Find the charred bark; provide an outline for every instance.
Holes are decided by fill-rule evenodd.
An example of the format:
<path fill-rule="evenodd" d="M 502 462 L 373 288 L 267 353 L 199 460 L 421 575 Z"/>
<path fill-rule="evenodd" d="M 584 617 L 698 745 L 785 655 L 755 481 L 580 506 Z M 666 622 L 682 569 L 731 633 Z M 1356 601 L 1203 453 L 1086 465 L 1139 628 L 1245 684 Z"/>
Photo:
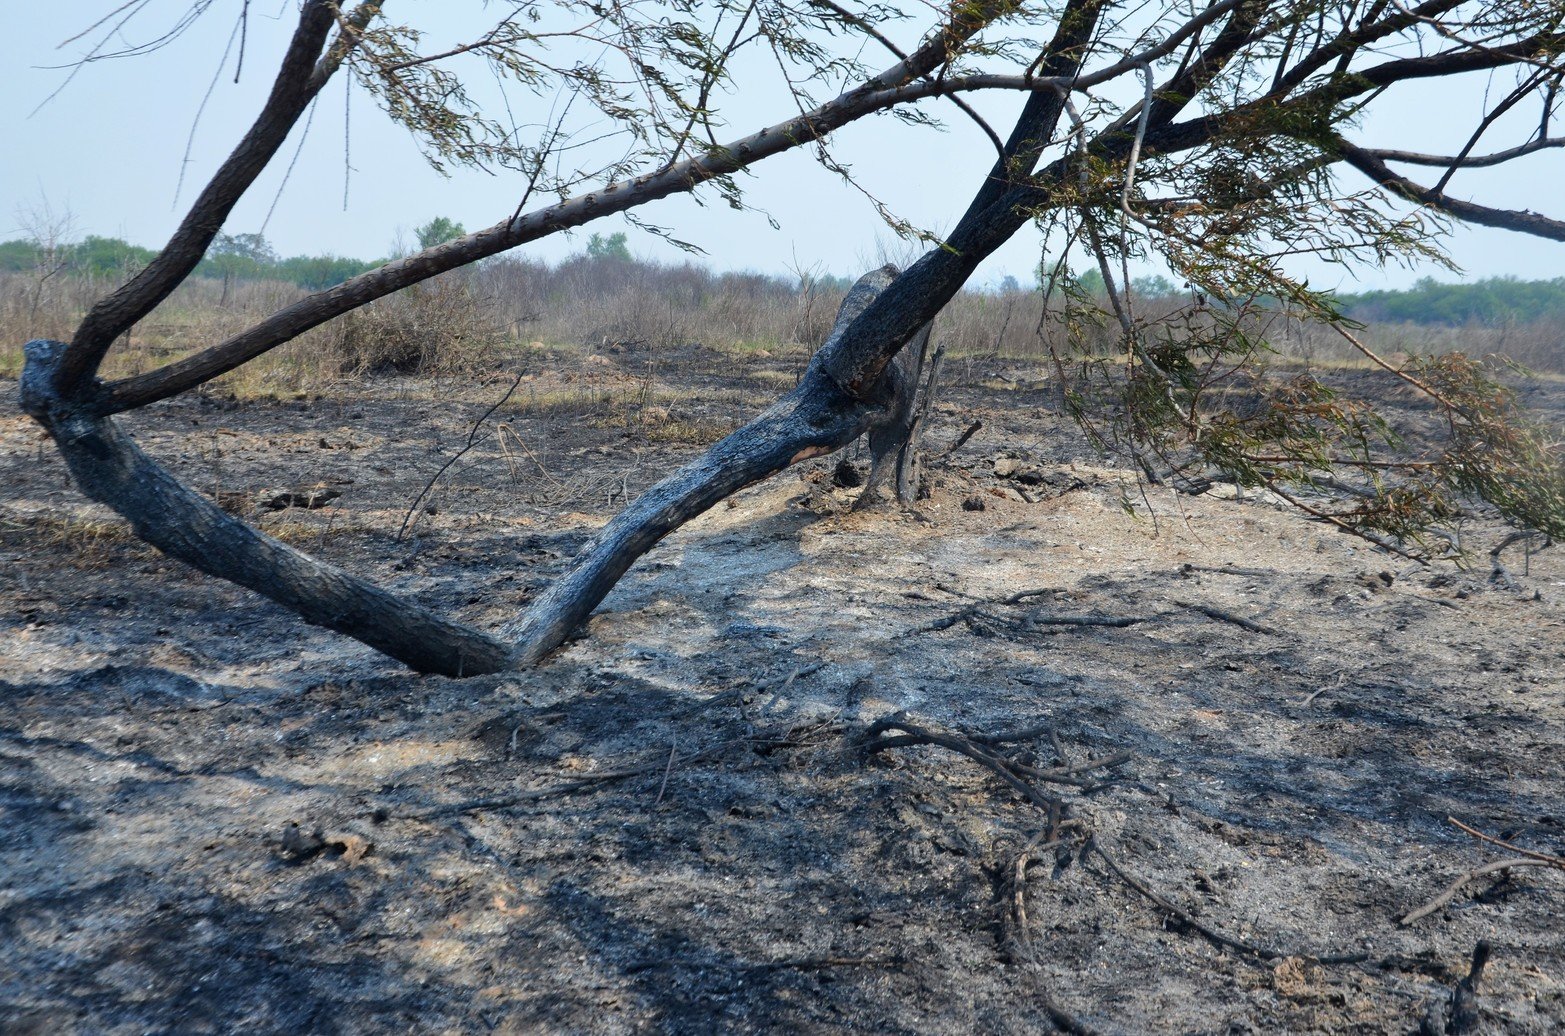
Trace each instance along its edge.
<path fill-rule="evenodd" d="M 898 276 L 898 268 L 888 265 L 861 277 L 842 304 L 831 335 L 811 363 L 798 387 L 741 429 L 715 444 L 705 455 L 652 487 L 606 526 L 563 574 L 530 608 L 514 628 L 516 665 L 532 665 L 561 644 L 604 598 L 634 562 L 670 533 L 732 494 L 805 459 L 825 455 L 848 445 L 869 430 L 872 446 L 889 442 L 899 421 L 911 421 L 918 374 L 890 365 L 868 391 L 855 397 L 832 376 L 831 368 L 842 361 L 843 333 Z M 927 322 L 902 353 L 923 349 L 930 328 Z"/>
<path fill-rule="evenodd" d="M 448 620 L 331 565 L 319 562 L 227 515 L 213 503 L 185 485 L 139 449 L 112 418 L 100 416 L 55 394 L 54 373 L 66 346 L 62 342 L 34 341 L 26 346 L 27 362 L 21 388 L 21 406 L 47 429 L 67 463 L 78 487 L 89 497 L 110 507 L 131 522 L 137 536 L 167 554 L 206 573 L 247 587 L 295 611 L 308 622 L 346 634 L 422 672 L 453 676 L 477 675 L 507 668 L 512 651 L 498 639 Z"/>
<path fill-rule="evenodd" d="M 924 325 L 888 365 L 883 376 L 891 402 L 886 414 L 871 423 L 868 433 L 871 465 L 864 489 L 854 506 L 856 510 L 872 508 L 885 502 L 888 490 L 903 507 L 911 506 L 917 494 L 919 478 L 916 457 L 917 401 L 919 387 L 927 358 L 932 322 Z"/>

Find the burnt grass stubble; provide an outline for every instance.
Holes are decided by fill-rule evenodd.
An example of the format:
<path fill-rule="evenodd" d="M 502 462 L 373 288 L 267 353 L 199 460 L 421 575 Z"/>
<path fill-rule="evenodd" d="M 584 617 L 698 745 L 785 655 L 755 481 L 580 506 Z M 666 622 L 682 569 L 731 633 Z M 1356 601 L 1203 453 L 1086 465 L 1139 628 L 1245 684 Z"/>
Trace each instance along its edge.
<path fill-rule="evenodd" d="M 1516 585 L 1491 582 L 1485 552 L 1505 530 L 1480 516 L 1463 529 L 1475 565 L 1417 567 L 1260 501 L 1150 492 L 1157 519 L 1121 515 L 1122 480 L 1056 411 L 1044 369 L 991 360 L 955 365 L 925 444 L 936 453 L 977 418 L 985 427 L 936 471 L 924 516 L 852 513 L 826 458 L 747 491 L 644 558 L 575 642 L 534 672 L 463 680 L 415 677 L 346 639 L 302 626 L 272 604 L 164 560 L 78 497 L 39 431 L 12 409 L 0 440 L 0 1027 L 9 1032 L 273 1031 L 974 1031 L 1407 1032 L 1440 1019 L 1480 939 L 1494 948 L 1478 992 L 1480 1027 L 1547 1033 L 1565 1024 L 1565 876 L 1542 868 L 1482 879 L 1420 923 L 1396 922 L 1468 869 L 1502 856 L 1452 827 L 1448 815 L 1542 853 L 1565 850 L 1562 552 L 1505 556 Z M 443 399 L 404 379 L 371 380 L 322 398 L 235 402 L 216 394 L 171 400 L 127 418 L 144 445 L 187 478 L 303 547 L 471 621 L 497 629 L 578 550 L 595 525 L 670 468 L 774 395 L 798 360 L 737 359 L 696 348 L 656 357 L 657 407 L 634 393 L 651 358 L 630 352 L 595 361 L 602 395 L 500 411 L 416 509 L 408 537 L 393 538 L 410 504 L 511 378 Z M 1036 727 L 1033 737 L 989 749 L 1037 770 L 1128 752 L 1128 760 L 1037 789 L 1065 803 L 1055 816 L 969 756 L 929 743 L 864 752 L 866 728 L 891 717 L 971 738 Z M 1417 420 L 1389 380 L 1343 374 L 1406 422 Z M 341 492 L 323 507 L 264 507 L 285 491 L 305 502 Z M 1060 617 L 1143 618 L 1131 625 L 1050 624 Z M 1178 908 L 1173 914 L 1134 889 L 1105 859 Z M 1532 401 L 1559 414 L 1562 395 L 1543 385 Z M 1192 920 L 1248 948 L 1215 943 Z"/>

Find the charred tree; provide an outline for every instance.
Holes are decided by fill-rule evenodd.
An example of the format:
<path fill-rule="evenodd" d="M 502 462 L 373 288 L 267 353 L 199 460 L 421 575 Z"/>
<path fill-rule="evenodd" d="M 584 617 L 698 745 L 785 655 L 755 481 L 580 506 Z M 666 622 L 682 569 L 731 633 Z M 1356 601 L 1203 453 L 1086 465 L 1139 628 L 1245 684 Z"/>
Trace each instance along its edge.
<path fill-rule="evenodd" d="M 1280 493 L 1328 485 L 1321 465 L 1365 473 L 1412 470 L 1406 482 L 1337 512 L 1301 502 L 1300 507 L 1347 530 L 1400 537 L 1455 506 L 1453 493 L 1481 496 L 1518 524 L 1565 536 L 1565 468 L 1552 435 L 1516 421 L 1502 389 L 1460 361 L 1398 375 L 1441 409 L 1451 438 L 1439 460 L 1410 467 L 1367 455 L 1374 423 L 1305 384 L 1274 394 L 1264 420 L 1203 409 L 1222 405 L 1221 377 L 1252 369 L 1255 344 L 1240 320 L 1256 300 L 1279 300 L 1336 328 L 1366 354 L 1326 300 L 1277 271 L 1282 254 L 1429 255 L 1426 224 L 1364 197 L 1414 204 L 1460 219 L 1565 241 L 1565 223 L 1452 198 L 1447 185 L 1460 170 L 1503 163 L 1565 144 L 1552 128 L 1565 64 L 1565 35 L 1552 5 L 1429 0 L 1411 7 L 1226 0 L 1163 8 L 1128 26 L 1104 0 L 1066 0 L 1034 9 L 1003 0 L 954 5 L 906 55 L 863 18 L 826 3 L 812 17 L 820 39 L 737 33 L 727 46 L 684 24 L 671 34 L 657 5 L 578 30 L 579 39 L 629 66 L 627 95 L 591 65 L 553 64 L 528 50 L 538 40 L 510 15 L 481 39 L 440 54 L 414 55 L 410 27 L 383 25 L 382 3 L 305 0 L 263 109 L 151 264 L 89 309 L 71 341 L 29 343 L 20 402 L 51 435 L 83 492 L 126 516 L 139 536 L 181 561 L 264 594 L 310 621 L 347 634 L 419 670 L 460 676 L 531 664 L 561 643 L 645 550 L 722 498 L 801 459 L 837 450 L 869 431 L 873 465 L 863 503 L 916 494 L 919 439 L 938 378 L 932 370 L 916 407 L 931 321 L 993 251 L 1032 221 L 1092 251 L 1123 334 L 1128 440 L 1159 459 L 1178 452 Z M 902 274 L 886 267 L 861 280 L 795 391 L 631 504 L 520 619 L 509 642 L 457 624 L 272 539 L 226 515 L 139 450 L 113 416 L 200 386 L 332 319 L 407 287 L 531 241 L 711 183 L 739 204 L 733 174 L 875 113 L 939 98 L 959 105 L 995 146 L 996 158 L 953 230 Z M 524 172 L 523 205 L 492 226 L 397 260 L 296 301 L 229 338 L 164 366 L 106 383 L 99 372 L 109 348 L 189 278 L 232 212 L 326 84 L 345 65 L 424 141 L 435 160 Z M 820 105 L 796 95 L 799 114 L 723 146 L 709 101 L 735 50 L 754 37 L 812 67 L 837 32 L 893 50 L 898 61 Z M 481 52 L 491 72 L 580 93 L 640 144 L 594 173 L 544 173 L 567 145 L 551 134 L 533 147 L 475 111 L 442 61 Z M 1458 155 L 1373 150 L 1344 138 L 1354 119 L 1387 90 L 1428 79 L 1492 75 L 1514 69 L 1518 86 L 1493 102 Z M 1129 256 L 1155 251 L 1214 301 L 1174 335 L 1152 336 L 1112 271 Z M 1027 98 L 1004 139 L 959 98 L 973 90 L 1021 91 Z M 1526 141 L 1493 154 L 1473 154 L 1481 136 L 1522 102 L 1542 105 Z M 1339 165 L 1371 178 L 1374 189 L 1338 197 L 1329 171 Z M 1444 169 L 1432 186 L 1393 170 L 1392 164 Z M 642 89 L 663 99 L 639 111 L 627 98 Z M 561 200 L 524 212 L 535 192 Z"/>
<path fill-rule="evenodd" d="M 704 456 L 648 489 L 586 546 L 566 571 L 528 610 L 514 630 L 518 664 L 531 665 L 561 643 L 591 613 L 635 561 L 667 535 L 737 491 L 801 461 L 838 451 L 868 432 L 877 467 L 885 460 L 882 480 L 895 476 L 897 452 L 906 444 L 912 416 L 917 359 L 908 359 L 917 347 L 920 359 L 931 328 L 927 320 L 874 381 L 857 393 L 848 393 L 832 374 L 833 367 L 851 366 L 846 333 L 874 300 L 897 280 L 898 268 L 888 264 L 859 278 L 842 304 L 832 332 L 796 388 L 754 420 L 714 445 Z M 875 467 L 863 493 L 875 487 Z"/>
<path fill-rule="evenodd" d="M 211 501 L 183 484 L 138 448 L 112 418 L 100 416 L 59 396 L 54 375 L 67 346 L 61 342 L 35 341 L 27 344 L 28 363 L 21 387 L 21 405 L 47 428 L 80 490 L 127 519 L 138 536 L 167 555 L 212 575 L 254 590 L 300 615 L 305 621 L 346 634 L 422 672 L 462 676 L 498 671 L 511 663 L 512 649 L 497 639 L 448 620 L 331 565 L 322 563 L 228 515 Z"/>

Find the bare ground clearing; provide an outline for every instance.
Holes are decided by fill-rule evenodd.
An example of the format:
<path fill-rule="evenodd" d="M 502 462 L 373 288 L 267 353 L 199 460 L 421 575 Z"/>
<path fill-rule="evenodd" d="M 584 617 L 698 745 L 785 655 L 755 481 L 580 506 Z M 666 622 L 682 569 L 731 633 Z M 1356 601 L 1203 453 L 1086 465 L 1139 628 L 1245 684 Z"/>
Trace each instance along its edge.
<path fill-rule="evenodd" d="M 47 1032 L 229 1031 L 1048 1031 L 1064 1013 L 1105 1032 L 1409 1032 L 1446 1003 L 1480 939 L 1494 947 L 1479 990 L 1480 1025 L 1492 1031 L 1553 1033 L 1565 1025 L 1565 875 L 1541 867 L 1482 878 L 1425 920 L 1397 924 L 1467 869 L 1507 855 L 1456 830 L 1448 816 L 1543 853 L 1565 853 L 1565 551 L 1507 552 L 1514 588 L 1490 581 L 1485 553 L 1504 530 L 1479 520 L 1463 532 L 1479 567 L 1416 567 L 1261 501 L 1150 492 L 1156 519 L 1121 512 L 1126 482 L 1049 408 L 1043 372 L 985 362 L 964 370 L 928 441 L 940 447 L 978 416 L 986 426 L 943 468 L 926 517 L 850 513 L 823 460 L 748 491 L 670 539 L 634 569 L 577 641 L 540 669 L 500 679 L 417 678 L 345 639 L 300 626 L 273 605 L 165 561 L 75 494 L 35 426 L 8 408 L 0 422 L 0 1029 Z M 493 433 L 450 466 L 397 542 L 407 508 L 510 379 L 456 397 L 430 382 L 376 381 L 336 399 L 241 403 L 190 397 L 151 407 L 127 421 L 154 455 L 240 509 L 300 488 L 340 492 L 325 508 L 261 510 L 261 527 L 470 621 L 501 627 L 619 504 L 791 381 L 796 361 L 691 351 L 686 356 L 530 357 L 534 377 L 487 427 Z M 860 739 L 872 722 L 900 713 L 916 724 L 975 735 L 1044 727 L 1004 750 L 1038 768 L 1130 753 L 1060 791 L 1081 823 L 1066 845 L 1014 863 L 1050 818 L 968 757 L 929 744 L 864 754 Z M 1178 918 L 1131 887 L 1106 859 L 1186 912 Z M 1215 944 L 1190 919 L 1264 952 Z M 1534 401 L 1561 412 L 1559 387 L 1543 384 Z M 1396 407 L 1389 383 L 1355 374 Z"/>

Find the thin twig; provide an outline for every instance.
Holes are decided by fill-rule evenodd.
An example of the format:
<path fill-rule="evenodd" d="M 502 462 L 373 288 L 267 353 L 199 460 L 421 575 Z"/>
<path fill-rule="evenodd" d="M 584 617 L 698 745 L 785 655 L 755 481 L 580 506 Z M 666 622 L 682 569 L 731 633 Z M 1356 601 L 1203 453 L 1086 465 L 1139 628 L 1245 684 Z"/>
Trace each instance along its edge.
<path fill-rule="evenodd" d="M 417 815 L 420 820 L 488 810 L 507 809 L 548 798 L 570 795 L 605 783 L 655 773 L 667 765 L 660 761 L 640 766 L 586 775 L 575 780 L 523 791 L 510 795 L 467 800 L 461 802 L 433 807 Z M 677 760 L 682 764 L 689 764 L 713 758 L 740 744 L 747 743 L 750 738 L 725 741 Z"/>
<path fill-rule="evenodd" d="M 395 538 L 396 542 L 401 542 L 419 505 L 431 491 L 445 471 L 481 441 L 477 439 L 478 431 L 491 415 L 509 400 L 522 381 L 523 375 L 519 373 L 503 397 L 485 411 L 472 426 L 464 446 L 441 466 L 411 503 Z"/>
<path fill-rule="evenodd" d="M 654 804 L 654 808 L 661 805 L 667 788 L 675 759 L 677 741 L 671 740 L 669 755 L 657 796 Z"/>
<path fill-rule="evenodd" d="M 940 459 L 943 461 L 948 459 L 970 440 L 972 436 L 983 428 L 983 420 L 974 420 L 967 428 L 941 455 Z"/>
<path fill-rule="evenodd" d="M 1484 833 L 1448 815 L 1448 822 L 1464 832 L 1484 842 L 1503 848 L 1520 856 L 1557 866 L 1565 870 L 1565 858 L 1526 849 L 1509 842 Z"/>
<path fill-rule="evenodd" d="M 1367 959 L 1368 955 L 1363 953 L 1326 955 L 1303 952 L 1288 952 L 1260 946 L 1226 934 L 1203 923 L 1188 911 L 1173 903 L 1144 882 L 1121 867 L 1094 841 L 1089 847 L 1122 882 L 1214 943 L 1266 960 L 1275 960 L 1290 957 L 1304 957 L 1324 964 L 1355 963 Z"/>
<path fill-rule="evenodd" d="M 1565 869 L 1559 862 L 1525 858 L 1508 858 L 1479 866 L 1462 875 L 1444 891 L 1426 904 L 1402 917 L 1398 923 L 1402 925 L 1409 925 L 1433 913 L 1450 903 L 1461 889 L 1470 882 L 1486 875 L 1519 867 L 1543 867 L 1553 869 Z"/>
<path fill-rule="evenodd" d="M 907 962 L 900 958 L 873 958 L 817 957 L 754 962 L 725 962 L 723 968 L 731 970 L 773 970 L 788 969 L 811 970 L 840 967 L 901 967 Z M 712 961 L 687 961 L 666 959 L 633 961 L 624 966 L 629 973 L 666 968 L 698 968 L 703 969 L 712 967 Z"/>
<path fill-rule="evenodd" d="M 1281 636 L 1280 631 L 1243 617 L 1206 604 L 1175 600 L 1175 604 L 1180 607 L 1196 611 L 1210 618 L 1232 624 L 1251 632 Z"/>

